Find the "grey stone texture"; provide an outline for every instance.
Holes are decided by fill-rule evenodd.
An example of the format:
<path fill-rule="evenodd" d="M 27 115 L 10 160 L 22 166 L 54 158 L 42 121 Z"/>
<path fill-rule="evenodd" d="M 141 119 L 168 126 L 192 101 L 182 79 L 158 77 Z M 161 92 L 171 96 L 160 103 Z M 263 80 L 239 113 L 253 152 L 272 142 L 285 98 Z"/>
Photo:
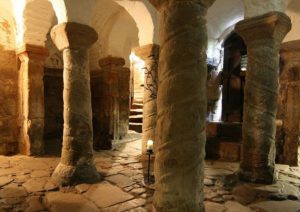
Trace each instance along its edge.
<path fill-rule="evenodd" d="M 299 102 L 300 98 L 299 93 L 300 86 L 299 82 L 300 78 L 300 65 L 299 61 L 300 53 L 300 40 L 294 40 L 282 44 L 280 50 L 281 64 L 282 64 L 280 72 L 280 87 L 278 101 L 279 108 L 278 113 L 279 118 L 281 118 L 283 122 L 283 144 L 279 145 L 282 150 L 282 155 L 280 155 L 279 162 L 281 163 L 288 164 L 292 166 L 296 166 L 300 165 L 300 155 L 299 130 L 300 110 L 300 106 Z"/>
<path fill-rule="evenodd" d="M 279 12 L 271 12 L 260 16 L 243 20 L 236 25 L 235 30 L 244 40 L 247 46 L 248 63 L 244 99 L 243 138 L 241 163 L 240 172 L 240 177 L 245 180 L 253 182 L 272 183 L 275 181 L 275 174 L 274 170 L 275 160 L 275 151 L 276 117 L 277 107 L 278 85 L 279 50 L 280 44 L 285 36 L 291 28 L 291 22 L 288 16 Z"/>
<path fill-rule="evenodd" d="M 51 36 L 55 44 L 59 50 L 63 51 L 64 67 L 64 89 L 63 93 L 64 107 L 64 120 L 63 141 L 63 145 L 60 163 L 56 168 L 52 176 L 61 184 L 68 184 L 76 182 L 82 182 L 89 183 L 98 181 L 100 177 L 94 165 L 93 160 L 92 144 L 93 138 L 92 115 L 90 81 L 90 76 L 87 49 L 99 38 L 94 29 L 86 25 L 70 22 L 57 25 L 51 30 Z"/>
<path fill-rule="evenodd" d="M 204 211 L 203 198 L 203 170 L 205 150 L 205 142 L 206 138 L 205 134 L 206 100 L 206 81 L 207 77 L 206 56 L 207 35 L 205 26 L 206 22 L 205 17 L 207 8 L 213 4 L 215 0 L 191 1 L 158 1 L 152 0 L 152 4 L 157 7 L 160 13 L 160 42 L 161 46 L 159 60 L 157 107 L 156 147 L 156 156 L 154 169 L 156 184 L 156 189 L 154 197 L 154 207 L 157 212 L 164 211 Z"/>
<path fill-rule="evenodd" d="M 157 98 L 158 76 L 158 71 L 159 49 L 159 45 L 155 44 L 149 44 L 136 48 L 134 51 L 137 56 L 143 60 L 145 64 L 144 71 L 144 86 L 143 109 L 143 124 L 142 128 L 143 130 L 143 134 L 142 151 L 145 155 L 147 150 L 146 148 L 148 140 L 153 140 L 155 143 L 155 132 L 157 116 Z"/>

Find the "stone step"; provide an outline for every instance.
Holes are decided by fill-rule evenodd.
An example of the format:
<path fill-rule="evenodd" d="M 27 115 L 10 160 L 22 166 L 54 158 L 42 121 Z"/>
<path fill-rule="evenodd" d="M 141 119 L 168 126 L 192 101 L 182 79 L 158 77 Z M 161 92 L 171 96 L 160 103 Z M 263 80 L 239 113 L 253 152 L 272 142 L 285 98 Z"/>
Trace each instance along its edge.
<path fill-rule="evenodd" d="M 139 133 L 142 133 L 142 124 L 140 123 L 129 123 L 129 130 L 132 130 Z"/>
<path fill-rule="evenodd" d="M 130 112 L 130 116 L 133 115 L 142 115 L 143 111 L 143 109 L 131 109 Z"/>
<path fill-rule="evenodd" d="M 140 115 L 133 115 L 129 116 L 129 122 L 132 123 L 142 123 L 143 121 L 143 117 L 140 113 Z"/>
<path fill-rule="evenodd" d="M 131 109 L 143 109 L 143 103 L 138 103 L 134 102 L 131 107 Z"/>

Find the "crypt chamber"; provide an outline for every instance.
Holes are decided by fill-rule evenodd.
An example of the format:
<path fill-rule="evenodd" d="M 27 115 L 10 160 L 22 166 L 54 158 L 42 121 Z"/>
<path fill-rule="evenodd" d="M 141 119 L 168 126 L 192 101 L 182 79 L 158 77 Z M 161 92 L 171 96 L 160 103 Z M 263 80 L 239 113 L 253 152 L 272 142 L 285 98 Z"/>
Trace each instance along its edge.
<path fill-rule="evenodd" d="M 109 212 L 127 211 L 186 212 L 245 212 L 249 211 L 276 212 L 300 212 L 300 2 L 296 0 L 164 0 L 0 0 L 0 212 L 66 212 L 104 211 Z"/>

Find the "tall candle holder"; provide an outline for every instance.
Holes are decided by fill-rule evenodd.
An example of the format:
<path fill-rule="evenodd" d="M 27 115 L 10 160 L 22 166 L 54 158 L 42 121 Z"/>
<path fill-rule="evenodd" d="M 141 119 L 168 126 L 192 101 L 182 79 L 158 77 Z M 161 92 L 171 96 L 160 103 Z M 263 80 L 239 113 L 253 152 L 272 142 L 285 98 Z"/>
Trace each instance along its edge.
<path fill-rule="evenodd" d="M 150 171 L 151 155 L 154 153 L 153 148 L 153 142 L 154 144 L 153 140 L 149 140 L 147 141 L 147 145 L 148 161 L 148 168 L 147 172 L 148 170 L 147 175 L 147 183 L 150 184 Z"/>

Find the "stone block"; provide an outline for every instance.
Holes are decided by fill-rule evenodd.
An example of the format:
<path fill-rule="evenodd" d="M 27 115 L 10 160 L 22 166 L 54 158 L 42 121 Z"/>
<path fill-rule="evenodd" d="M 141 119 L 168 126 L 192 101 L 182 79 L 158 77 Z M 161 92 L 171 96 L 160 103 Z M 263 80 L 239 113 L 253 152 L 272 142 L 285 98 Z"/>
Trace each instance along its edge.
<path fill-rule="evenodd" d="M 215 123 L 209 122 L 208 124 L 207 122 L 206 129 L 206 136 L 209 137 L 217 137 L 218 133 L 218 129 L 219 123 Z"/>
<path fill-rule="evenodd" d="M 223 161 L 234 162 L 238 162 L 240 158 L 240 145 L 239 143 L 227 142 L 220 142 L 219 149 L 219 159 Z"/>

